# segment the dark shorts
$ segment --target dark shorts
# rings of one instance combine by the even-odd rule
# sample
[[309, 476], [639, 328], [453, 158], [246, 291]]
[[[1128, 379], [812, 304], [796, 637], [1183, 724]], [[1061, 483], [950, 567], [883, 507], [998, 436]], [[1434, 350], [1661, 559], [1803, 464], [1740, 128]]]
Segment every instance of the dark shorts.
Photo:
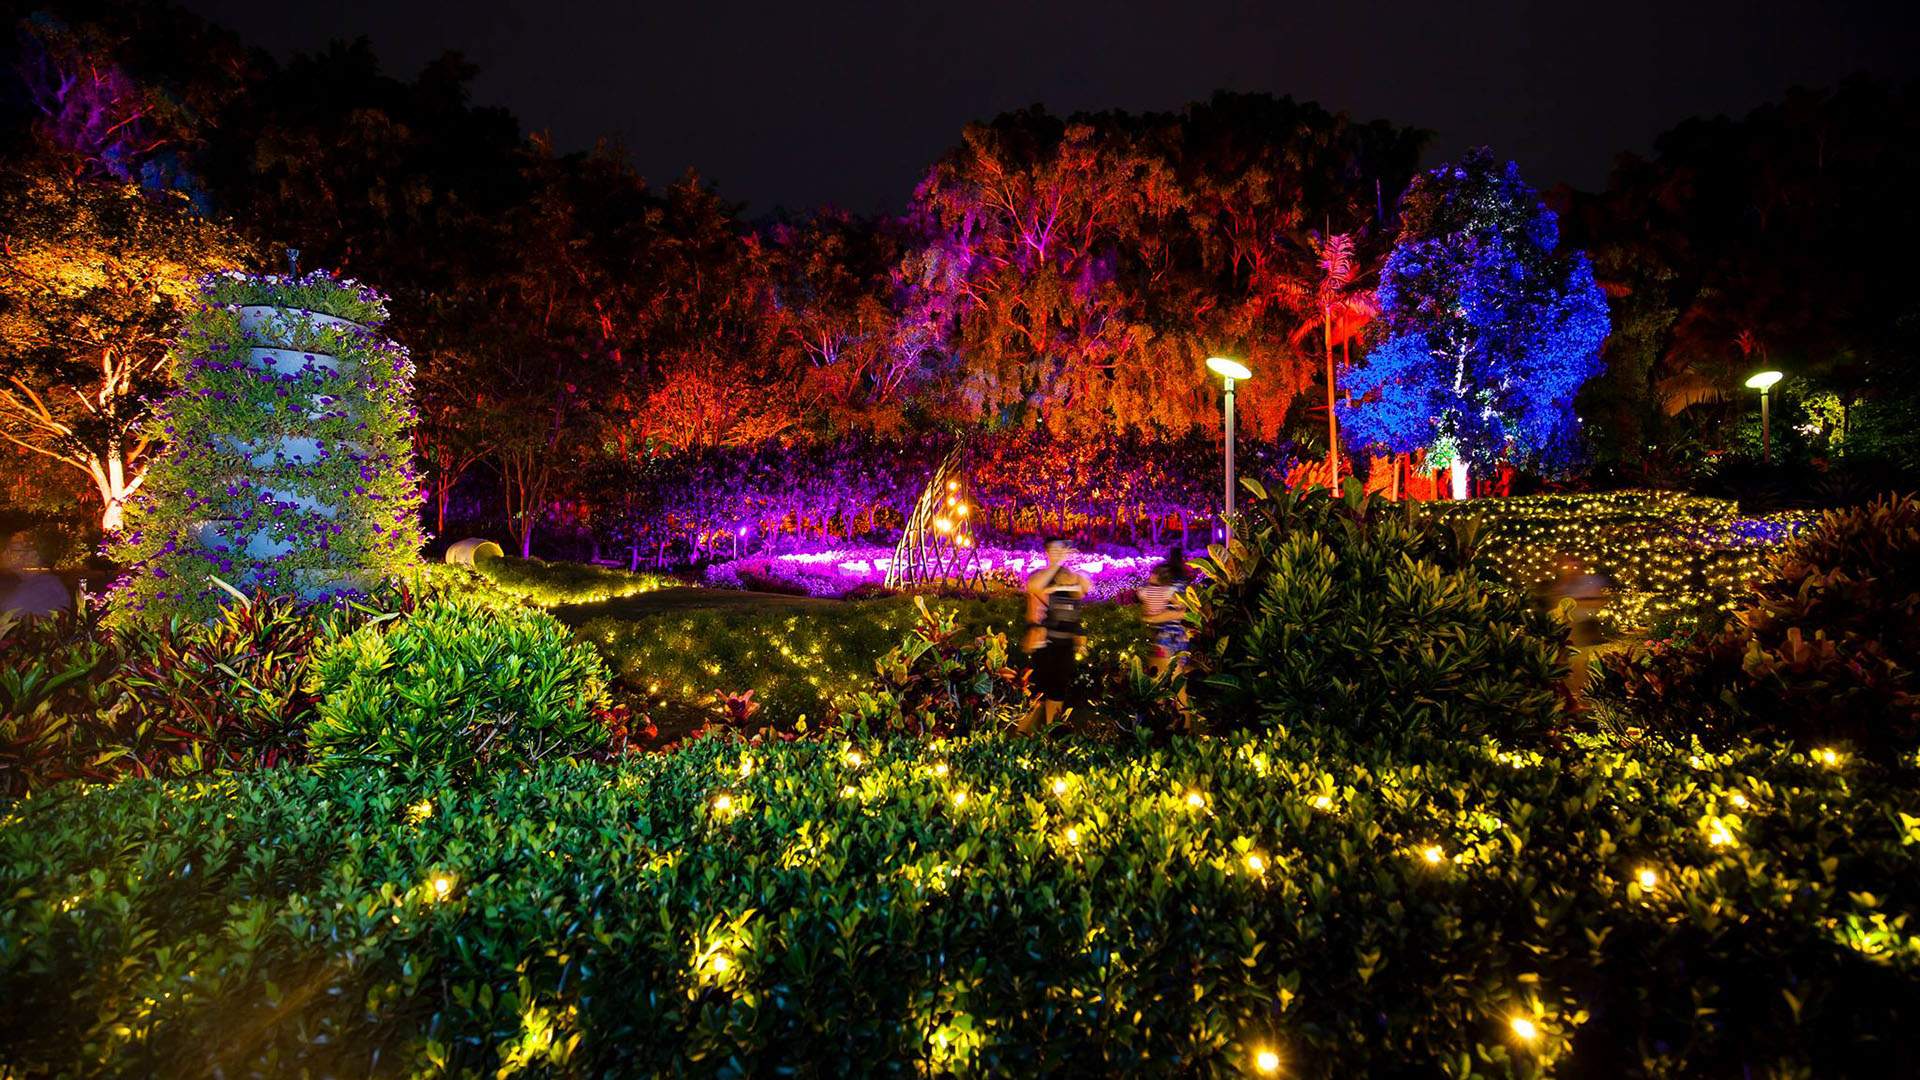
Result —
[[1029, 688], [1038, 697], [1058, 701], [1065, 701], [1075, 676], [1075, 646], [1070, 642], [1050, 642], [1045, 646], [1030, 654], [1028, 660], [1030, 675]]

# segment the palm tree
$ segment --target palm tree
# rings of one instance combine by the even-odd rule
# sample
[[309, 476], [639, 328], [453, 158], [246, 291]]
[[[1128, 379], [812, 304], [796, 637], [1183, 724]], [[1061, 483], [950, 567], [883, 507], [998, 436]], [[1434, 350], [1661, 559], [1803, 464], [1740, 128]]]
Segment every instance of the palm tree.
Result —
[[1375, 291], [1357, 284], [1362, 275], [1352, 233], [1328, 234], [1309, 233], [1309, 243], [1321, 272], [1313, 297], [1319, 315], [1303, 322], [1291, 336], [1296, 345], [1317, 329], [1322, 332], [1325, 351], [1329, 450], [1327, 464], [1328, 488], [1338, 488], [1339, 466], [1338, 420], [1335, 406], [1337, 391], [1335, 345], [1342, 349], [1343, 363], [1351, 362], [1351, 342], [1379, 313]]

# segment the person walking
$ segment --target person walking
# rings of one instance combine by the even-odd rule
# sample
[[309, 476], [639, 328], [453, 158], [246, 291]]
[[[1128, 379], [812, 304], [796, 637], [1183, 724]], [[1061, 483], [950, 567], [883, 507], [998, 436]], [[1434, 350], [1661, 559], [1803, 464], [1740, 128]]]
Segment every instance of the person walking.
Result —
[[1184, 668], [1189, 647], [1188, 630], [1185, 622], [1186, 608], [1180, 596], [1189, 576], [1184, 551], [1175, 546], [1169, 552], [1167, 558], [1152, 571], [1147, 582], [1137, 590], [1143, 621], [1148, 628], [1152, 644], [1148, 666], [1156, 677], [1171, 667]]
[[1075, 676], [1078, 653], [1085, 640], [1080, 627], [1081, 606], [1091, 585], [1087, 578], [1065, 565], [1074, 550], [1066, 539], [1057, 536], [1044, 539], [1046, 564], [1027, 578], [1025, 594], [1026, 631], [1021, 644], [1027, 655], [1034, 703], [1015, 729], [1025, 735], [1057, 722], [1067, 700]]

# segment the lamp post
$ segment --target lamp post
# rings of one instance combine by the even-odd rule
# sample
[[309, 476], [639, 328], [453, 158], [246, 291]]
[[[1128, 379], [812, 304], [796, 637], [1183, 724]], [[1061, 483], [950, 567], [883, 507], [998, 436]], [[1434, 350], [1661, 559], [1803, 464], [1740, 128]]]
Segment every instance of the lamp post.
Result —
[[1207, 358], [1207, 368], [1224, 379], [1225, 452], [1225, 499], [1223, 520], [1224, 538], [1230, 542], [1234, 514], [1235, 478], [1235, 382], [1250, 380], [1252, 372], [1244, 364], [1234, 359], [1216, 356]]
[[1757, 373], [1748, 378], [1745, 383], [1746, 387], [1758, 390], [1761, 396], [1761, 404], [1763, 435], [1763, 462], [1770, 463], [1770, 388], [1783, 378], [1783, 373], [1776, 370], [1765, 370]]

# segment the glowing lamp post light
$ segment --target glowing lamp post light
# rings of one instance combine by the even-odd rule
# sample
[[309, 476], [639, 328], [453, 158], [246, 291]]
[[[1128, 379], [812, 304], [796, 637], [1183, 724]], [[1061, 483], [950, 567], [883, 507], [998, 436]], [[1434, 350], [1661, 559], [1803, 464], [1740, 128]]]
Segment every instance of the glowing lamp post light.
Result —
[[1761, 405], [1763, 436], [1763, 462], [1770, 462], [1770, 388], [1784, 377], [1782, 372], [1775, 370], [1765, 370], [1757, 373], [1748, 378], [1745, 383], [1747, 388], [1759, 390], [1761, 397]]
[[1225, 453], [1225, 502], [1223, 520], [1225, 539], [1230, 541], [1235, 497], [1235, 382], [1250, 380], [1252, 373], [1244, 364], [1234, 359], [1216, 356], [1207, 358], [1206, 367], [1224, 379]]

